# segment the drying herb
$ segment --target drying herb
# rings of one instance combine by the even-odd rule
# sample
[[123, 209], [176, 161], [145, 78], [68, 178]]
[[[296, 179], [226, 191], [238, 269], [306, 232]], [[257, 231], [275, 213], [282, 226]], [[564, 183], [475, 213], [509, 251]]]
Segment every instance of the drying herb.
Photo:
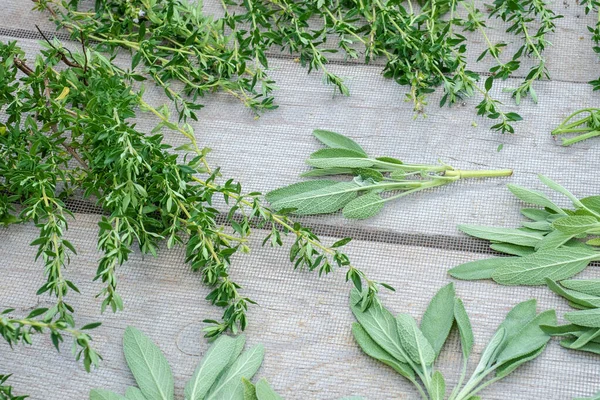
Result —
[[[552, 325], [557, 323], [554, 309], [537, 314], [535, 300], [526, 301], [517, 305], [509, 312], [483, 352], [477, 365], [470, 378], [467, 378], [468, 359], [473, 350], [474, 338], [470, 321], [462, 301], [456, 296], [453, 285], [449, 284], [438, 291], [431, 301], [422, 318], [419, 326], [412, 316], [405, 314], [400, 314], [395, 317], [381, 304], [377, 304], [365, 311], [360, 305], [360, 293], [353, 289], [351, 296], [351, 308], [358, 322], [353, 324], [352, 331], [357, 342], [366, 354], [391, 367], [415, 386], [423, 399], [440, 400], [447, 398], [451, 400], [480, 399], [477, 395], [480, 391], [508, 375], [523, 364], [534, 359], [543, 352], [550, 338], [541, 328], [542, 325]], [[441, 371], [435, 369], [434, 365], [444, 345], [453, 326], [457, 327], [460, 337], [463, 359], [463, 368], [457, 385], [453, 388], [448, 387]]]
[[[363, 149], [351, 139], [337, 133], [321, 130], [314, 130], [313, 135], [328, 147], [312, 154], [306, 163], [315, 168], [301, 175], [305, 177], [316, 177], [342, 175], [353, 175], [352, 181], [340, 181], [328, 179], [313, 180], [294, 184], [267, 193], [266, 198], [275, 210], [283, 210], [301, 215], [333, 213], [341, 209], [345, 218], [356, 219], [365, 219], [380, 213], [385, 203], [419, 191], [448, 184], [463, 179], [474, 178], [508, 176], [512, 175], [512, 170], [471, 171], [457, 170], [446, 164], [434, 165], [408, 164], [391, 157], [369, 157]], [[387, 192], [397, 192], [387, 197], [381, 195]]]
[[509, 190], [518, 198], [524, 202], [536, 206], [536, 208], [523, 208], [521, 212], [529, 221], [523, 222], [521, 228], [507, 228], [467, 225], [460, 225], [459, 229], [469, 235], [491, 241], [490, 248], [513, 257], [499, 257], [471, 262], [453, 268], [448, 272], [455, 278], [471, 280], [476, 279], [491, 279], [503, 285], [544, 285], [548, 279], [558, 281], [572, 277], [582, 271], [593, 261], [600, 261], [600, 240], [596, 237], [600, 232], [600, 196], [592, 196], [579, 199], [562, 186], [548, 178], [540, 175], [539, 179], [551, 189], [567, 197], [573, 203], [574, 209], [561, 208], [552, 201], [544, 193], [515, 185], [508, 185]]
[[598, 136], [600, 136], [600, 109], [596, 108], [587, 108], [576, 111], [570, 115], [556, 128], [550, 133], [554, 135], [576, 134], [576, 136], [562, 139], [562, 144], [565, 146], [569, 146], [575, 143]]
[[[240, 184], [231, 179], [220, 184], [220, 172], [210, 168], [205, 157], [209, 149], [199, 149], [190, 124], [178, 125], [170, 121], [168, 107], [154, 108], [143, 100], [143, 90], [134, 90], [130, 83], [137, 77], [117, 67], [99, 53], [86, 47], [84, 53], [68, 53], [58, 41], [48, 42], [33, 66], [28, 65], [14, 42], [0, 45], [0, 73], [5, 78], [0, 85], [0, 107], [8, 117], [0, 135], [0, 192], [3, 196], [0, 218], [5, 224], [34, 222], [39, 229], [39, 238], [32, 242], [44, 262], [47, 281], [37, 293], [48, 293], [56, 298], [56, 306], [36, 312], [37, 321], [12, 319], [13, 328], [24, 325], [29, 333], [36, 322], [53, 332], [69, 331], [74, 334], [73, 308], [66, 302], [67, 294], [79, 291], [66, 274], [70, 258], [75, 254], [75, 247], [63, 237], [72, 217], [64, 203], [77, 189], [98, 203], [106, 213], [99, 223], [98, 249], [103, 252], [95, 278], [104, 284], [99, 295], [103, 300], [102, 309], [122, 310], [123, 302], [118, 292], [117, 268], [126, 262], [133, 246], [137, 244], [143, 254], [156, 255], [160, 244], [185, 246], [187, 263], [212, 290], [206, 298], [211, 303], [224, 308], [223, 321], [207, 320], [206, 335], [216, 336], [228, 330], [245, 330], [247, 306], [255, 302], [240, 293], [241, 286], [230, 279], [228, 272], [232, 255], [249, 251], [247, 242], [254, 226], [267, 231], [264, 243], [281, 247], [285, 236], [291, 235], [295, 240], [290, 249], [290, 258], [296, 268], [304, 268], [326, 274], [338, 267], [347, 269], [346, 277], [358, 288], [367, 288], [363, 304], [368, 307], [373, 301], [380, 284], [367, 278], [340, 249], [351, 240], [344, 239], [330, 246], [324, 245], [311, 230], [263, 206], [260, 201], [260, 193], [243, 193]], [[181, 159], [171, 151], [160, 133], [165, 128], [183, 134], [191, 142], [177, 149], [189, 153]], [[157, 126], [149, 134], [139, 131], [131, 119], [140, 111], [158, 117]], [[212, 206], [214, 196], [221, 196], [227, 204], [224, 226], [216, 221], [221, 212]], [[10, 341], [23, 337], [23, 329], [17, 330]], [[91, 355], [83, 360], [88, 365], [97, 363]], [[76, 338], [79, 346], [88, 345], [87, 341]], [[55, 67], [59, 62], [67, 65], [60, 71]], [[18, 70], [25, 75], [17, 79]]]
[[0, 375], [0, 400], [23, 400], [29, 397], [24, 395], [22, 396], [17, 396], [12, 393], [12, 387], [5, 382], [12, 376], [10, 375]]

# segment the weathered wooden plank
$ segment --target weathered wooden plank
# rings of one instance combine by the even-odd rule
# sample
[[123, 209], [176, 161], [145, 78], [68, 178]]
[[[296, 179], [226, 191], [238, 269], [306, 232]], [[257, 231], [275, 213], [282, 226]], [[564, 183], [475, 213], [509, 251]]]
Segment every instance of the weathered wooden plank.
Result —
[[[180, 399], [184, 385], [208, 344], [200, 338], [203, 319], [218, 316], [218, 311], [203, 300], [208, 291], [183, 263], [183, 250], [161, 251], [157, 259], [143, 258], [136, 251], [119, 273], [119, 289], [125, 301], [125, 311], [116, 315], [109, 313], [99, 317], [99, 300], [93, 297], [100, 289], [100, 284], [91, 282], [99, 256], [95, 247], [97, 216], [78, 213], [67, 234], [79, 252], [66, 273], [82, 289], [82, 295], [70, 295], [80, 324], [100, 320], [105, 323], [93, 333], [96, 345], [105, 358], [100, 370], [87, 375], [71, 358], [68, 342], [61, 353], [56, 353], [47, 337], [37, 337], [33, 346], [10, 349], [0, 342], [0, 370], [14, 373], [12, 380], [18, 392], [30, 393], [33, 399], [82, 399], [92, 387], [103, 387], [123, 393], [126, 387], [134, 383], [121, 353], [121, 336], [126, 325], [134, 325], [146, 332], [164, 351], [173, 368], [177, 384], [176, 392]], [[353, 319], [347, 305], [348, 285], [343, 282], [343, 272], [320, 280], [315, 274], [294, 272], [286, 258], [285, 251], [260, 247], [258, 235], [252, 242], [253, 254], [236, 259], [232, 268], [233, 278], [244, 286], [244, 293], [260, 303], [250, 310], [250, 325], [247, 332], [249, 343], [264, 343], [268, 354], [259, 375], [267, 378], [286, 399], [334, 399], [351, 394], [362, 395], [370, 399], [416, 398], [416, 394], [404, 380], [361, 354], [351, 337], [350, 326]], [[396, 286], [397, 293], [383, 293], [383, 301], [394, 313], [407, 312], [416, 317], [422, 315], [428, 300], [439, 287], [448, 283], [446, 268], [475, 257], [470, 253], [358, 241], [349, 246], [349, 252], [356, 264], [366, 269], [371, 276]], [[515, 399], [543, 398], [551, 400], [591, 394], [599, 388], [600, 364], [598, 358], [564, 350], [553, 342], [539, 359], [483, 393], [485, 399], [506, 399], [507, 392]], [[0, 278], [0, 308], [12, 306], [22, 315], [38, 301], [50, 304], [51, 299], [35, 297], [35, 291], [43, 280], [41, 266], [33, 262], [29, 242], [35, 238], [35, 228], [31, 225], [0, 229], [0, 258], [3, 262]], [[487, 282], [456, 282], [457, 290], [471, 316], [476, 338], [475, 352], [479, 354], [508, 310], [517, 302], [533, 297], [539, 298], [539, 309], [556, 308], [560, 314], [568, 309], [564, 302], [544, 288], [506, 288]], [[457, 380], [460, 350], [455, 336], [441, 358], [440, 367], [450, 381]]]

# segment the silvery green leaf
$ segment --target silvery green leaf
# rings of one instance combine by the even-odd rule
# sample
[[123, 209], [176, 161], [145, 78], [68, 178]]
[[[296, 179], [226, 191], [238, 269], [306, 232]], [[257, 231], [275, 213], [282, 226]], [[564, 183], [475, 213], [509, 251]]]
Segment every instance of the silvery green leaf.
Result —
[[509, 311], [506, 316], [500, 327], [505, 329], [505, 335], [503, 343], [500, 350], [503, 350], [507, 343], [511, 341], [516, 336], [520, 330], [536, 317], [536, 305], [537, 303], [535, 299], [531, 299], [518, 304]]
[[547, 221], [548, 218], [553, 215], [557, 215], [542, 209], [532, 208], [524, 208], [520, 210], [522, 215], [529, 219], [533, 220], [534, 221]]
[[573, 324], [579, 325], [585, 327], [600, 328], [600, 308], [596, 308], [594, 309], [584, 310], [578, 311], [568, 312], [563, 315], [565, 319]]
[[546, 208], [550, 209], [560, 214], [564, 214], [563, 210], [549, 199], [544, 193], [537, 191], [529, 189], [517, 185], [511, 184], [506, 185], [512, 193], [521, 200], [527, 203], [537, 205]]
[[402, 347], [410, 358], [413, 361], [423, 366], [430, 366], [434, 362], [436, 355], [431, 345], [419, 328], [413, 317], [407, 314], [399, 314], [396, 319], [398, 334]]
[[315, 191], [329, 187], [338, 183], [339, 181], [323, 179], [321, 180], [312, 180], [295, 183], [269, 192], [265, 195], [265, 199], [270, 203], [276, 202], [303, 193]]
[[512, 360], [502, 365], [496, 369], [496, 378], [502, 378], [508, 375], [516, 369], [521, 365], [538, 357], [546, 348], [546, 343], [544, 345], [528, 354], [522, 356]]
[[124, 334], [123, 343], [124, 354], [128, 365], [142, 393], [147, 400], [173, 400], [174, 396], [174, 383], [171, 370], [167, 361], [160, 349], [147, 337], [140, 331], [133, 327], [127, 327]]
[[539, 314], [532, 320], [524, 326], [518, 328], [518, 332], [505, 340], [505, 344], [503, 350], [497, 355], [497, 363], [500, 364], [525, 356], [535, 351], [546, 344], [550, 340], [550, 336], [545, 333], [540, 327], [540, 325], [556, 325], [556, 314], [554, 310], [549, 310]]
[[445, 397], [446, 387], [445, 381], [440, 371], [435, 371], [432, 376], [430, 388], [429, 393], [431, 400], [444, 400]]
[[494, 360], [502, 345], [504, 341], [506, 334], [506, 330], [501, 326], [500, 326], [484, 350], [481, 356], [478, 364], [473, 373], [473, 376], [477, 376], [483, 372], [487, 369], [489, 365], [493, 364]]
[[305, 162], [312, 167], [321, 168], [363, 168], [372, 167], [375, 163], [375, 161], [370, 159], [365, 155], [351, 150], [341, 149], [322, 149], [311, 154], [309, 158]]
[[552, 226], [549, 222], [545, 221], [535, 221], [533, 222], [524, 222], [523, 221], [522, 226], [529, 229], [534, 230], [545, 232], [552, 230], [553, 230]]
[[547, 334], [553, 336], [560, 336], [571, 335], [578, 336], [586, 330], [589, 328], [587, 328], [573, 324], [569, 324], [565, 325], [540, 325], [540, 328]]
[[328, 168], [324, 169], [316, 168], [318, 169], [313, 169], [304, 173], [299, 176], [304, 177], [316, 177], [336, 175], [348, 175], [352, 174], [353, 170], [352, 168]]
[[591, 261], [600, 259], [600, 252], [595, 251], [584, 248], [576, 248], [565, 247], [553, 250], [540, 251], [533, 254], [516, 259], [507, 264], [496, 269], [492, 275], [493, 280], [504, 285], [544, 285], [547, 278], [557, 281], [569, 278], [584, 270]]
[[366, 219], [376, 215], [383, 209], [385, 202], [377, 193], [369, 192], [352, 200], [346, 204], [342, 211], [345, 217], [351, 219]]
[[269, 201], [275, 210], [294, 208], [296, 214], [301, 215], [318, 214], [331, 213], [337, 211], [343, 207], [357, 196], [357, 189], [359, 186], [352, 182], [344, 182], [328, 181], [332, 184], [319, 189], [303, 191], [297, 193], [274, 201]]
[[594, 229], [598, 229], [600, 226], [600, 222], [596, 218], [589, 216], [565, 216], [567, 217], [560, 218], [556, 220], [552, 223], [552, 227], [559, 231], [569, 235], [575, 235], [587, 232]]
[[452, 277], [464, 280], [468, 280], [491, 279], [495, 270], [517, 259], [516, 257], [494, 257], [465, 263], [450, 269], [448, 272]]
[[543, 234], [536, 232], [528, 232], [520, 229], [491, 227], [471, 225], [459, 225], [458, 228], [463, 232], [471, 236], [492, 241], [514, 244], [524, 246], [534, 247], [543, 237]]
[[256, 390], [256, 395], [258, 400], [283, 400], [283, 398], [273, 390], [264, 378], [258, 381], [255, 386]]
[[[589, 352], [600, 355], [600, 343], [592, 342], [591, 342], [577, 349], [578, 350], [582, 351]], [[560, 345], [567, 348], [571, 348], [572, 344], [577, 340], [573, 339], [569, 338], [571, 339], [565, 339], [561, 341], [560, 340]]]
[[575, 207], [580, 207], [581, 203], [572, 193], [562, 186], [556, 182], [549, 178], [543, 175], [538, 175], [539, 180], [550, 188], [566, 196], [571, 200]]
[[89, 400], [128, 400], [127, 398], [113, 392], [107, 390], [99, 389], [93, 389], [92, 391], [91, 389], [89, 396]]
[[248, 380], [249, 379], [243, 378], [242, 377], [243, 389], [243, 400], [258, 400], [257, 396], [256, 395], [256, 389], [253, 383]]
[[515, 244], [499, 243], [490, 244], [490, 248], [496, 251], [516, 256], [523, 256], [531, 254], [535, 252], [535, 249], [532, 247], [513, 245]]
[[353, 323], [352, 328], [352, 332], [355, 339], [358, 344], [365, 353], [371, 357], [389, 366], [401, 375], [410, 379], [414, 379], [415, 374], [411, 367], [407, 364], [399, 361], [387, 352], [373, 340], [362, 326], [358, 323]]
[[374, 341], [393, 357], [402, 363], [408, 363], [404, 351], [400, 342], [395, 318], [379, 303], [374, 304], [363, 312], [361, 305], [360, 306], [361, 294], [354, 288], [351, 293], [351, 297], [350, 301], [351, 309], [357, 320], [363, 328]]
[[574, 303], [576, 303], [585, 308], [595, 308], [600, 307], [600, 298], [593, 296], [591, 296], [561, 287], [558, 283], [550, 279], [546, 279], [546, 283], [549, 288], [555, 293]]
[[600, 213], [600, 196], [591, 196], [580, 199], [580, 202], [587, 208], [595, 213]]
[[146, 400], [146, 399], [140, 389], [136, 387], [128, 387], [126, 391], [125, 397], [129, 400]]
[[471, 323], [462, 301], [459, 297], [454, 300], [454, 316], [459, 332], [461, 342], [461, 346], [464, 359], [467, 360], [470, 355], [474, 345], [474, 335], [473, 335]]
[[593, 296], [597, 296], [600, 297], [600, 279], [590, 279], [586, 280], [567, 280], [561, 281], [561, 285], [569, 289], [573, 290]]
[[567, 234], [558, 230], [554, 230], [548, 234], [535, 246], [535, 250], [539, 251], [555, 249], [563, 245], [573, 239], [574, 235], [572, 234]]
[[431, 300], [421, 320], [420, 329], [425, 337], [431, 345], [437, 358], [446, 340], [454, 322], [454, 304], [455, 292], [453, 284], [450, 283], [439, 290]]
[[208, 400], [230, 400], [243, 399], [243, 393], [244, 389], [242, 381], [242, 377], [248, 379], [252, 378], [262, 363], [264, 356], [264, 347], [259, 344], [243, 352], [231, 365], [226, 372], [221, 375], [208, 394], [205, 399]]
[[208, 392], [217, 379], [217, 378], [230, 362], [236, 348], [236, 340], [227, 336], [221, 336], [212, 344], [197, 367], [194, 374], [189, 382], [185, 385], [185, 400], [201, 400]]
[[581, 333], [575, 341], [569, 345], [569, 348], [574, 349], [579, 349], [592, 341], [600, 336], [600, 329], [596, 328], [591, 328]]
[[360, 145], [359, 145], [351, 139], [343, 135], [330, 131], [317, 129], [313, 131], [313, 135], [320, 141], [327, 146], [331, 148], [338, 148], [351, 150], [356, 152], [361, 153], [365, 156], [367, 155]]

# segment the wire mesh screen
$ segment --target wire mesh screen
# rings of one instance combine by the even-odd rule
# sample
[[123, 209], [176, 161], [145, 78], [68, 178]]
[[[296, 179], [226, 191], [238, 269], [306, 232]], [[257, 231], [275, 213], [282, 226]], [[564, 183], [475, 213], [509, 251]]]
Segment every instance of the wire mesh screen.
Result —
[[[438, 97], [432, 96], [426, 118], [413, 119], [412, 105], [404, 101], [406, 89], [381, 76], [381, 66], [335, 61], [329, 67], [348, 81], [350, 97], [334, 96], [317, 71], [310, 74], [291, 58], [272, 55], [270, 71], [279, 88], [275, 95], [279, 108], [256, 119], [234, 99], [218, 93], [200, 100], [205, 106], [194, 126], [199, 143], [213, 149], [209, 159], [227, 177], [237, 178], [247, 191], [265, 192], [296, 181], [307, 168], [303, 160], [320, 146], [311, 134], [313, 128], [329, 129], [352, 137], [370, 154], [393, 156], [412, 163], [434, 163], [439, 160], [461, 169], [514, 168], [514, 177], [467, 181], [420, 193], [389, 204], [381, 214], [367, 221], [348, 221], [337, 215], [301, 218], [329, 243], [343, 237], [354, 237], [346, 252], [369, 276], [395, 286], [397, 293], [382, 293], [383, 301], [393, 313], [406, 312], [420, 317], [432, 295], [450, 280], [446, 270], [463, 262], [483, 258], [492, 253], [485, 242], [464, 237], [455, 229], [458, 223], [469, 223], [517, 227], [521, 204], [505, 189], [508, 182], [542, 190], [536, 174], [549, 175], [579, 196], [598, 194], [600, 143], [592, 140], [569, 148], [560, 147], [548, 133], [573, 109], [593, 105], [596, 100], [586, 82], [597, 77], [597, 65], [585, 25], [594, 23], [574, 1], [554, 3], [555, 11], [565, 15], [546, 55], [553, 80], [536, 82], [539, 104], [525, 100], [518, 109], [500, 90], [495, 94], [524, 117], [515, 136], [489, 132], [491, 122], [475, 117], [475, 98], [451, 108], [437, 108]], [[88, 375], [72, 358], [67, 346], [58, 354], [47, 337], [37, 337], [32, 346], [11, 348], [0, 341], [0, 373], [11, 371], [16, 392], [29, 393], [33, 399], [86, 399], [91, 388], [100, 387], [123, 393], [134, 381], [126, 366], [120, 344], [125, 326], [137, 326], [160, 346], [173, 368], [178, 397], [208, 344], [202, 337], [203, 319], [220, 317], [220, 311], [203, 300], [209, 292], [185, 263], [183, 249], [161, 250], [157, 258], [143, 257], [136, 250], [119, 272], [119, 285], [125, 305], [124, 312], [99, 314], [101, 300], [94, 297], [102, 286], [93, 280], [100, 255], [96, 250], [97, 228], [101, 210], [90, 201], [74, 198], [67, 204], [77, 217], [69, 225], [68, 238], [79, 251], [66, 272], [82, 293], [71, 298], [79, 323], [103, 321], [93, 338], [104, 359], [100, 369]], [[266, 358], [260, 373], [287, 399], [335, 399], [354, 394], [370, 399], [418, 399], [418, 394], [403, 378], [362, 354], [349, 332], [353, 319], [348, 306], [349, 287], [341, 270], [320, 280], [315, 274], [293, 270], [286, 250], [261, 247], [263, 232], [256, 231], [251, 254], [234, 258], [231, 272], [234, 281], [244, 284], [243, 292], [260, 303], [249, 310], [248, 342], [265, 344]], [[600, 389], [600, 363], [597, 357], [563, 349], [553, 342], [540, 358], [480, 394], [487, 399], [562, 399], [592, 394]], [[0, 308], [12, 307], [23, 313], [52, 299], [34, 295], [44, 278], [41, 264], [34, 262], [30, 242], [37, 237], [33, 224], [0, 229]], [[504, 287], [486, 281], [454, 283], [472, 319], [476, 340], [475, 354], [479, 354], [509, 309], [520, 301], [536, 297], [540, 309], [555, 308], [560, 315], [569, 309], [565, 302], [543, 287]], [[49, 33], [55, 29], [44, 15], [30, 11], [31, 3], [2, 0], [0, 40], [18, 40], [31, 60], [40, 47], [34, 25]], [[457, 381], [461, 354], [457, 338], [453, 336], [441, 356], [440, 367], [449, 382]], [[147, 83], [146, 100], [155, 105], [169, 102], [161, 90]], [[140, 114], [137, 127], [149, 133], [157, 122]], [[186, 144], [186, 138], [166, 132], [166, 141], [174, 145]], [[474, 60], [482, 41], [473, 36], [474, 48], [469, 57]], [[218, 13], [217, 1], [206, 4], [206, 9]], [[504, 32], [497, 23], [492, 35], [501, 38]], [[487, 71], [485, 62], [472, 65], [474, 70]], [[510, 78], [504, 85], [515, 86], [519, 78]], [[592, 267], [583, 276], [599, 276]], [[126, 54], [118, 62], [128, 63]]]

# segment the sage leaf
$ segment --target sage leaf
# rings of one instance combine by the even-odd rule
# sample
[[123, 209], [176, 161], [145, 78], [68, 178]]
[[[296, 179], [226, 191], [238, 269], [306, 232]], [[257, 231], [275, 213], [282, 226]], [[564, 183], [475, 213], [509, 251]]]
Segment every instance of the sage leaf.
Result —
[[309, 171], [305, 172], [300, 175], [302, 177], [316, 177], [336, 175], [341, 175], [352, 174], [354, 168], [319, 168], [317, 169], [313, 169]]
[[214, 342], [208, 350], [200, 363], [197, 367], [193, 376], [190, 381], [186, 384], [184, 393], [186, 400], [199, 400], [203, 399], [217, 379], [230, 362], [236, 349], [236, 340], [226, 336], [221, 336]]
[[365, 156], [367, 155], [361, 146], [351, 139], [345, 136], [335, 132], [324, 130], [317, 129], [313, 131], [313, 135], [320, 141], [327, 146], [331, 148], [337, 148], [350, 150], [355, 152], [360, 153]]
[[431, 400], [444, 400], [445, 397], [446, 387], [445, 381], [440, 371], [435, 371], [432, 376], [430, 388], [429, 392]]
[[229, 367], [225, 373], [221, 375], [206, 397], [206, 400], [227, 400], [240, 399], [243, 395], [243, 389], [242, 378], [250, 379], [255, 374], [262, 363], [264, 356], [264, 350], [263, 346], [259, 344], [247, 350], [241, 354], [233, 364]]
[[566, 214], [563, 210], [549, 199], [544, 193], [537, 191], [529, 189], [516, 185], [512, 184], [508, 184], [507, 187], [515, 196], [521, 200], [526, 203], [537, 205], [542, 207], [550, 209], [559, 214]]
[[572, 202], [574, 206], [578, 208], [582, 205], [580, 201], [569, 191], [565, 188], [556, 182], [549, 178], [545, 176], [540, 174], [538, 175], [538, 179], [547, 186], [552, 189], [568, 197]]
[[519, 303], [509, 311], [500, 326], [501, 328], [505, 329], [505, 337], [502, 345], [502, 349], [517, 335], [520, 330], [536, 317], [536, 309], [537, 301], [532, 299]]
[[352, 200], [346, 204], [342, 211], [344, 216], [349, 219], [366, 219], [376, 215], [383, 209], [385, 201], [378, 193], [369, 192]]
[[579, 234], [584, 233], [590, 230], [600, 228], [600, 222], [596, 218], [589, 216], [568, 216], [566, 217], [560, 218], [553, 222], [552, 225], [555, 229], [562, 232], [566, 234], [575, 235]]
[[523, 216], [534, 221], [547, 221], [548, 218], [553, 215], [557, 215], [542, 209], [532, 208], [522, 208], [520, 211]]
[[548, 278], [556, 281], [569, 278], [577, 274], [587, 267], [590, 262], [594, 260], [600, 259], [600, 253], [595, 251], [583, 248], [576, 248], [562, 247], [564, 248], [539, 252], [514, 260], [507, 264], [498, 268], [493, 272], [492, 277], [497, 283], [508, 285], [541, 285], [545, 283], [545, 279]]
[[491, 279], [495, 270], [512, 262], [516, 257], [496, 257], [494, 258], [489, 258], [465, 263], [453, 268], [448, 271], [452, 277], [463, 280], [470, 280]]
[[[297, 209], [293, 212], [299, 215], [318, 214], [331, 213], [337, 211], [343, 207], [357, 196], [357, 189], [359, 186], [352, 182], [345, 182], [327, 181], [331, 183], [318, 189], [300, 191], [295, 194], [274, 201], [270, 201], [273, 208], [277, 210], [286, 209]], [[289, 186], [282, 189], [289, 189]], [[281, 195], [277, 193], [277, 198]], [[297, 183], [290, 186], [298, 185]]]
[[565, 319], [573, 324], [579, 325], [585, 327], [596, 328], [600, 328], [600, 308], [593, 309], [585, 310], [578, 311], [568, 312], [563, 315]]
[[375, 163], [375, 161], [370, 159], [365, 155], [351, 150], [341, 149], [322, 149], [313, 153], [306, 161], [307, 164], [313, 167], [320, 168], [363, 168], [372, 167]]
[[588, 329], [582, 333], [578, 337], [574, 342], [569, 345], [569, 348], [574, 349], [579, 349], [595, 339], [600, 336], [600, 329]]
[[[589, 352], [600, 355], [600, 343], [592, 342], [590, 342], [578, 348], [577, 350], [582, 351]], [[572, 345], [576, 340], [577, 339], [565, 339], [560, 341], [560, 345], [566, 348], [570, 349]]]
[[580, 199], [581, 204], [582, 204], [587, 208], [595, 213], [600, 213], [600, 196], [591, 196]]
[[553, 228], [552, 226], [549, 222], [545, 221], [535, 221], [533, 222], [524, 222], [523, 221], [522, 226], [529, 229], [544, 232], [548, 232], [554, 229]]
[[418, 363], [424, 367], [429, 366], [434, 362], [436, 355], [431, 345], [418, 327], [414, 318], [407, 314], [399, 314], [396, 318], [398, 334], [402, 347], [407, 353], [411, 360]]
[[242, 377], [243, 391], [243, 400], [258, 400], [257, 396], [256, 395], [256, 389], [253, 383], [248, 380], [249, 379], [243, 378]]
[[571, 240], [576, 235], [572, 234], [568, 234], [558, 230], [554, 230], [548, 234], [535, 246], [535, 250], [538, 251], [549, 250], [558, 248]]
[[540, 327], [540, 325], [552, 325], [556, 324], [556, 314], [554, 310], [549, 310], [539, 314], [526, 325], [519, 329], [517, 333], [506, 339], [504, 349], [497, 355], [497, 363], [502, 364], [508, 361], [522, 357], [530, 353], [534, 352], [541, 347], [545, 346], [551, 337], [545, 333]]
[[372, 339], [364, 328], [358, 323], [353, 323], [352, 328], [353, 336], [360, 347], [366, 354], [375, 359], [392, 368], [401, 375], [409, 379], [414, 379], [415, 373], [411, 367], [407, 363], [401, 362], [396, 359], [390, 354], [387, 352]]
[[265, 199], [269, 202], [272, 203], [284, 200], [289, 197], [295, 196], [304, 193], [316, 191], [327, 188], [338, 183], [339, 181], [322, 179], [324, 180], [312, 180], [295, 183], [269, 192], [265, 195]]
[[107, 390], [99, 389], [94, 389], [90, 391], [89, 400], [128, 400], [127, 398], [113, 392]]
[[600, 298], [596, 298], [596, 297], [578, 293], [578, 292], [567, 289], [562, 288], [559, 284], [554, 281], [550, 279], [546, 279], [547, 286], [554, 292], [559, 295], [570, 301], [579, 305], [586, 308], [595, 308], [600, 307]]
[[522, 257], [531, 254], [535, 252], [535, 250], [533, 247], [521, 246], [512, 244], [502, 243], [495, 243], [490, 245], [490, 248], [496, 251], [511, 255], [518, 256]]
[[524, 231], [520, 229], [491, 227], [472, 225], [459, 225], [458, 228], [463, 232], [471, 236], [492, 241], [514, 244], [524, 246], [534, 247], [543, 237], [542, 233]]
[[538, 357], [545, 349], [547, 345], [544, 345], [530, 353], [514, 359], [502, 365], [496, 369], [496, 378], [502, 378], [508, 375], [516, 369], [521, 365]]
[[123, 350], [128, 365], [142, 393], [147, 400], [173, 400], [174, 396], [174, 382], [170, 367], [166, 359], [158, 347], [147, 337], [140, 331], [133, 327], [127, 327], [124, 334], [123, 343]]
[[258, 400], [283, 400], [283, 398], [279, 395], [271, 388], [266, 379], [262, 378], [257, 382], [255, 386], [256, 390], [256, 396]]
[[600, 279], [591, 279], [587, 280], [565, 280], [561, 281], [561, 285], [569, 289], [573, 290], [593, 296], [597, 296], [600, 297]]
[[140, 389], [135, 387], [128, 387], [126, 391], [125, 396], [128, 400], [146, 400], [146, 399]]
[[420, 329], [423, 334], [435, 352], [436, 358], [440, 353], [442, 348], [454, 323], [454, 305], [455, 292], [453, 284], [450, 283], [439, 290], [431, 300], [421, 320]]
[[552, 336], [558, 336], [573, 335], [578, 336], [588, 328], [573, 324], [568, 324], [566, 325], [540, 325], [540, 328], [546, 333]]
[[351, 293], [351, 309], [357, 320], [372, 339], [387, 352], [402, 363], [408, 363], [404, 351], [400, 341], [396, 321], [392, 314], [388, 311], [380, 304], [376, 303], [364, 311], [360, 305], [361, 295], [355, 288]]
[[472, 351], [474, 344], [474, 337], [470, 320], [466, 311], [463, 303], [461, 299], [457, 298], [454, 301], [454, 316], [459, 332], [463, 357], [466, 361], [468, 359]]
[[495, 358], [501, 347], [504, 342], [506, 334], [506, 330], [501, 326], [500, 326], [493, 336], [481, 355], [480, 360], [478, 364], [473, 373], [473, 376], [477, 376], [486, 370], [495, 360]]

